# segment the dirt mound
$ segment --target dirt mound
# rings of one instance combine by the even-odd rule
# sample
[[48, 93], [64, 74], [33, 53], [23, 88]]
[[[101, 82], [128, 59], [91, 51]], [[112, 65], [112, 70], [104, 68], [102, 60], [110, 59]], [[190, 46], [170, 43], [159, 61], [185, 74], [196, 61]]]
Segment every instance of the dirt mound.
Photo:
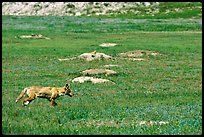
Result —
[[51, 39], [40, 34], [32, 34], [30, 35], [26, 35], [16, 36], [16, 38], [25, 39]]
[[59, 61], [70, 60], [77, 59], [77, 58], [86, 60], [87, 61], [97, 60], [108, 59], [112, 59], [112, 57], [103, 53], [98, 53], [95, 51], [88, 53], [84, 53], [76, 57], [67, 58], [63, 59], [58, 59]]
[[77, 57], [88, 61], [96, 60], [107, 59], [112, 59], [112, 57], [103, 53], [97, 53], [96, 51], [89, 53], [84, 53]]
[[132, 58], [136, 57], [149, 56], [149, 55], [156, 56], [160, 54], [158, 52], [154, 52], [146, 50], [134, 50], [136, 51], [131, 51], [123, 53], [120, 53], [119, 56]]
[[105, 79], [90, 77], [84, 76], [86, 77], [78, 77], [73, 79], [72, 82], [77, 82], [82, 83], [86, 82], [99, 83], [110, 82], [114, 84], [115, 84], [115, 83], [109, 80]]
[[88, 70], [82, 71], [81, 73], [85, 75], [94, 75], [101, 74], [105, 74], [106, 76], [112, 74], [116, 74], [116, 72], [112, 70], [104, 69], [90, 69]]
[[113, 47], [117, 45], [118, 44], [112, 43], [102, 43], [104, 44], [100, 44], [99, 46], [104, 47]]

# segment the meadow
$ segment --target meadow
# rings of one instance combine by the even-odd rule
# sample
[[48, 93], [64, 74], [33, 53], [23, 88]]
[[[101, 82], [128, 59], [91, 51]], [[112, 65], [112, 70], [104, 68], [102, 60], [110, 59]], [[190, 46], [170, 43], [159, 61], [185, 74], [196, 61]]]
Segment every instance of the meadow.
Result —
[[[57, 135], [80, 135], [85, 134], [98, 135], [102, 134], [119, 135], [133, 134], [134, 135], [170, 135], [202, 134], [202, 26], [199, 19], [136, 19], [114, 18], [84, 17], [63, 17], [45, 16], [31, 17], [2, 16], [2, 134], [11, 135], [15, 135], [19, 134], [26, 135], [48, 135], [52, 134]], [[60, 87], [64, 86], [67, 80], [71, 80], [76, 77], [81, 76], [80, 72], [87, 69], [96, 68], [102, 68], [108, 64], [120, 65], [109, 69], [115, 70], [117, 74], [108, 76], [102, 75], [94, 76], [100, 78], [105, 78], [115, 82], [115, 84], [107, 83], [94, 84], [90, 82], [80, 83], [71, 83], [71, 89], [76, 94], [72, 98], [64, 96], [57, 99], [58, 106], [52, 108], [48, 100], [39, 98], [35, 100], [28, 106], [22, 107], [21, 102], [15, 103], [15, 100], [24, 88], [35, 85], [44, 86], [53, 86]], [[111, 55], [114, 59], [107, 60], [97, 60], [88, 62], [80, 59], [65, 61], [60, 61], [57, 59], [77, 56], [83, 53], [95, 51]], [[136, 61], [118, 58], [119, 53], [125, 52], [134, 50], [147, 50], [161, 53], [159, 56], [146, 56], [144, 61]], [[52, 39], [21, 39], [15, 37], [19, 35], [30, 35], [33, 34], [41, 34]], [[117, 43], [119, 46], [111, 47], [100, 47], [98, 45], [103, 43]]]

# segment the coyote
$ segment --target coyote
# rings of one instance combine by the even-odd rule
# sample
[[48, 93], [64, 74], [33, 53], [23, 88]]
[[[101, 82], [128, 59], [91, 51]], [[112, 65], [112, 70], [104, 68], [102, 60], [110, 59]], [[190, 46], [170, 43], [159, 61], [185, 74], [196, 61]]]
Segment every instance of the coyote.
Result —
[[50, 102], [52, 107], [53, 106], [57, 105], [57, 103], [55, 101], [56, 98], [60, 96], [69, 95], [71, 97], [75, 94], [70, 90], [69, 85], [67, 82], [65, 86], [61, 88], [53, 87], [49, 87], [33, 86], [25, 88], [24, 89], [21, 93], [17, 98], [16, 100], [16, 104], [26, 93], [28, 96], [28, 97], [24, 99], [23, 98], [22, 105], [22, 106], [26, 106], [27, 105], [32, 101], [38, 97], [41, 98], [47, 98]]

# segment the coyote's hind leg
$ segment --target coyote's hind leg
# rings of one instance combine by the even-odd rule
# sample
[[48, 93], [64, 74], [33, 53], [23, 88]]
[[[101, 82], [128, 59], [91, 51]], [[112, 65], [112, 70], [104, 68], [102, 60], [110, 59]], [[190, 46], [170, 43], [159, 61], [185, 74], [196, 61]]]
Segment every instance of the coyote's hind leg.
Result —
[[[32, 101], [35, 100], [33, 98], [29, 97], [27, 98], [25, 98], [22, 102], [22, 106], [26, 106], [27, 105]], [[25, 104], [25, 102], [26, 102], [26, 103]]]
[[57, 105], [57, 104], [54, 99], [51, 99], [51, 106], [53, 106]]

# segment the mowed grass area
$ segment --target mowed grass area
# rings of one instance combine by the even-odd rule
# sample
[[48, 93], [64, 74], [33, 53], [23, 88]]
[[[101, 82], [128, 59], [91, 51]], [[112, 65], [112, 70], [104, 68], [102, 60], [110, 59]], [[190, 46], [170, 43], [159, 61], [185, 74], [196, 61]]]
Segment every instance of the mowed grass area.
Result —
[[[26, 17], [3, 16], [2, 19], [2, 126], [2, 134], [25, 134], [32, 135], [41, 134], [45, 135], [50, 134], [137, 134], [202, 134], [202, 31], [201, 33], [202, 26], [198, 20], [184, 19], [105, 19], [89, 17]], [[93, 76], [96, 77], [109, 79], [117, 84], [105, 83], [101, 84], [83, 83], [71, 83], [71, 88], [75, 95], [74, 97], [60, 97], [55, 101], [59, 104], [55, 107], [51, 107], [49, 101], [39, 98], [35, 100], [27, 107], [22, 107], [20, 100], [16, 105], [15, 100], [25, 87], [37, 85], [42, 86], [52, 86], [61, 87], [65, 85], [66, 80], [71, 80], [76, 77], [81, 76], [80, 72], [87, 69], [94, 68], [102, 68], [108, 64], [114, 64], [120, 66], [111, 68], [117, 72], [117, 74], [108, 76], [102, 75]], [[115, 58], [111, 60], [101, 60], [89, 62], [78, 59], [67, 61], [58, 61], [59, 58], [64, 58], [76, 56], [86, 52], [91, 52], [95, 50], [110, 55]], [[126, 59], [118, 58], [118, 54], [124, 52], [134, 50], [147, 50], [161, 53], [161, 55], [145, 57], [145, 61], [134, 61]], [[50, 40], [42, 39], [19, 39], [14, 37], [18, 35], [31, 35], [32, 33], [41, 34], [50, 38]], [[114, 47], [99, 47], [98, 45], [103, 43], [116, 43], [120, 45]]]

